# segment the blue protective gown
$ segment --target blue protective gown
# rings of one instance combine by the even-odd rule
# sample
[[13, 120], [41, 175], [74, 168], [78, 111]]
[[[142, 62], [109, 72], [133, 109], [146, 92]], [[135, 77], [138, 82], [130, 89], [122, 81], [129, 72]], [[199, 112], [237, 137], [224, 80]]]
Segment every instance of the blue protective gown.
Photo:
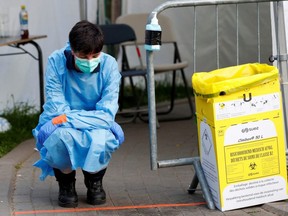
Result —
[[[51, 54], [48, 59], [45, 76], [46, 82], [45, 91], [46, 101], [43, 107], [44, 111], [40, 116], [38, 125], [32, 132], [36, 140], [36, 146], [40, 153], [40, 159], [34, 165], [42, 169], [41, 180], [45, 179], [47, 175], [54, 175], [52, 167], [59, 169], [65, 169], [70, 168], [74, 170], [80, 168], [89, 172], [96, 172], [106, 168], [110, 160], [112, 152], [119, 148], [119, 142], [110, 129], [115, 117], [118, 107], [119, 86], [121, 77], [116, 60], [111, 56], [105, 53], [101, 52], [99, 65], [93, 72], [88, 74], [77, 71], [74, 65], [74, 60], [69, 43], [66, 47]], [[62, 114], [66, 114], [68, 122], [61, 124], [41, 145], [37, 140], [37, 136], [40, 129], [46, 122]]]

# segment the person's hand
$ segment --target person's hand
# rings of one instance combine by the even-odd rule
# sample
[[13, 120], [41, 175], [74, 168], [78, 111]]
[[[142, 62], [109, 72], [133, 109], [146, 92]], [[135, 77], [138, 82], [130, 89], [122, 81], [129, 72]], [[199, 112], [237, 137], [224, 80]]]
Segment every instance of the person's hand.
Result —
[[42, 145], [45, 141], [60, 125], [61, 124], [68, 121], [67, 120], [66, 115], [60, 115], [47, 122], [40, 128], [37, 138], [39, 143]]
[[111, 127], [111, 130], [115, 137], [119, 142], [119, 144], [122, 144], [124, 141], [125, 140], [124, 133], [121, 127], [118, 123], [114, 122], [113, 123]]
[[53, 121], [51, 120], [47, 122], [40, 128], [37, 138], [38, 138], [38, 142], [41, 144], [43, 144], [48, 137], [54, 132], [59, 125], [55, 125], [51, 122]]

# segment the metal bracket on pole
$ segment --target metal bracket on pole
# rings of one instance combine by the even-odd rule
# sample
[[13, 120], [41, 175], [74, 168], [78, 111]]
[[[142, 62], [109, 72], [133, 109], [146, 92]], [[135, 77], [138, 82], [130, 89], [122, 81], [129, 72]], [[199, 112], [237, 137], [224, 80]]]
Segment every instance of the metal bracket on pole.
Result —
[[287, 61], [288, 59], [288, 54], [283, 54], [281, 55], [271, 55], [269, 58], [269, 62], [273, 63], [275, 61]]

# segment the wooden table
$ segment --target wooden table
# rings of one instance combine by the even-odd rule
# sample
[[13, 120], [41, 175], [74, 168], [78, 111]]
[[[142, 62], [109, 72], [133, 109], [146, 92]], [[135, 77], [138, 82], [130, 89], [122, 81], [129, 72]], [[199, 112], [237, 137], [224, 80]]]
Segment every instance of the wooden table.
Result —
[[[45, 35], [32, 35], [28, 37], [30, 38], [25, 39], [21, 39], [21, 37], [0, 37], [0, 47], [3, 46], [7, 46], [19, 49], [22, 51], [20, 52], [16, 52], [0, 54], [0, 57], [3, 56], [13, 55], [26, 54], [30, 55], [33, 58], [38, 61], [39, 73], [39, 79], [40, 99], [40, 109], [41, 113], [43, 111], [44, 99], [44, 92], [43, 63], [43, 57], [41, 47], [34, 41], [40, 39], [48, 37]], [[38, 57], [34, 56], [34, 55], [23, 48], [24, 44], [25, 46], [26, 44], [30, 44], [34, 46], [37, 49]]]

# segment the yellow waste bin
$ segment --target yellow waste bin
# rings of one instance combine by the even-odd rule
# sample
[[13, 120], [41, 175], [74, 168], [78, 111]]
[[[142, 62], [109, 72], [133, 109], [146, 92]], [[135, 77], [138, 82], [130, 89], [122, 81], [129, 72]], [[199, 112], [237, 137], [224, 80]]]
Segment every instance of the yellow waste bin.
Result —
[[197, 72], [192, 75], [192, 84], [195, 96], [200, 160], [216, 207], [222, 211], [234, 209], [287, 199], [287, 176], [285, 146], [284, 126], [281, 95], [278, 71], [276, 67], [265, 64], [254, 63], [224, 68], [208, 72]]

